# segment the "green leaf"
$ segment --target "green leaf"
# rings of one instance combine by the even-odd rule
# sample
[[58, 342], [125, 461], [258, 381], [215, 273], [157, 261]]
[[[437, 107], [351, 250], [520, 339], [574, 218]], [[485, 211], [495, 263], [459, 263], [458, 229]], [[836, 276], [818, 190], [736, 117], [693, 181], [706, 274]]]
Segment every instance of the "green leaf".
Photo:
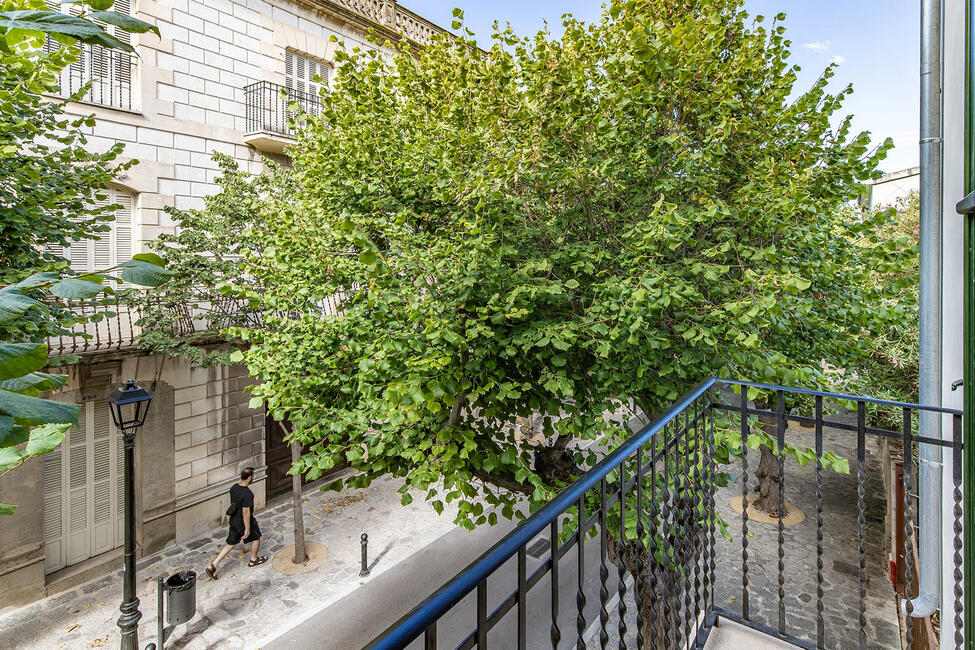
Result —
[[413, 497], [407, 492], [403, 492], [401, 499], [401, 505], [406, 506], [412, 503]]
[[0, 447], [0, 475], [1, 475], [20, 465], [24, 460], [24, 455], [22, 451], [16, 447]]
[[59, 281], [61, 276], [56, 272], [44, 272], [34, 274], [17, 283], [15, 286], [18, 287], [27, 289]]
[[173, 271], [142, 260], [134, 259], [122, 264], [122, 271], [121, 276], [124, 281], [143, 286], [155, 287], [163, 284], [176, 274]]
[[157, 254], [149, 252], [147, 253], [139, 253], [132, 256], [132, 260], [137, 260], [144, 261], [159, 267], [166, 268], [165, 260]]
[[[138, 19], [128, 15], [112, 11], [93, 11], [90, 16], [96, 20], [120, 27], [126, 31], [132, 33], [144, 33], [150, 31], [154, 32], [158, 37], [160, 34], [158, 27], [150, 23]], [[133, 256], [134, 259], [138, 256]]]
[[49, 400], [20, 394], [0, 389], [0, 411], [12, 416], [25, 424], [38, 424], [59, 423], [76, 424], [80, 408], [78, 404]]
[[8, 504], [0, 503], [0, 516], [6, 516], [13, 515], [17, 507], [16, 505], [12, 505]]
[[64, 441], [66, 432], [72, 426], [69, 424], [47, 424], [42, 426], [36, 427], [30, 432], [30, 436], [24, 451], [25, 456], [33, 457], [48, 453], [58, 447]]
[[39, 372], [33, 372], [26, 375], [5, 380], [0, 380], [0, 389], [26, 394], [35, 395], [62, 387], [68, 379], [68, 375], [55, 374]]
[[90, 298], [95, 296], [105, 289], [104, 285], [89, 280], [78, 278], [66, 278], [51, 286], [50, 290], [53, 295], [63, 298]]
[[48, 352], [47, 345], [43, 343], [0, 343], [0, 380], [16, 379], [45, 367], [48, 362]]
[[19, 318], [30, 309], [42, 309], [45, 307], [39, 302], [24, 294], [22, 290], [16, 287], [6, 287], [0, 290], [0, 323], [8, 322], [15, 319]]
[[123, 42], [111, 36], [95, 23], [80, 17], [49, 10], [17, 10], [13, 11], [0, 12], [0, 27], [9, 30], [15, 29], [52, 34], [58, 34], [82, 41], [88, 44], [96, 44], [111, 49], [119, 49], [129, 52], [135, 51], [131, 45]]

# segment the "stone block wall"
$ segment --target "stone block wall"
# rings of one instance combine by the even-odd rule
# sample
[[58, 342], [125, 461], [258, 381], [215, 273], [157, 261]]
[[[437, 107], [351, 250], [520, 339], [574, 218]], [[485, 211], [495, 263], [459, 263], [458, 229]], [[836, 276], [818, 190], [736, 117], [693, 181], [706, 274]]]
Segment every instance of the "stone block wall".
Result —
[[90, 104], [71, 104], [69, 113], [96, 115], [96, 125], [88, 129], [89, 149], [103, 151], [120, 141], [126, 144], [124, 156], [141, 162], [116, 182], [119, 187], [136, 194], [137, 239], [142, 245], [164, 232], [172, 232], [174, 224], [162, 208], [171, 205], [181, 209], [201, 208], [205, 197], [218, 191], [214, 181], [220, 173], [210, 154], [215, 151], [233, 157], [246, 171], [259, 172], [262, 153], [244, 143], [246, 123], [245, 85], [261, 81], [285, 84], [285, 53], [287, 49], [331, 63], [339, 45], [328, 40], [334, 35], [348, 48], [369, 48], [362, 26], [326, 8], [332, 3], [315, 3], [255, 0], [141, 0], [137, 5], [137, 16], [160, 27], [161, 38], [151, 33], [137, 36], [138, 68], [137, 110], [123, 110]]

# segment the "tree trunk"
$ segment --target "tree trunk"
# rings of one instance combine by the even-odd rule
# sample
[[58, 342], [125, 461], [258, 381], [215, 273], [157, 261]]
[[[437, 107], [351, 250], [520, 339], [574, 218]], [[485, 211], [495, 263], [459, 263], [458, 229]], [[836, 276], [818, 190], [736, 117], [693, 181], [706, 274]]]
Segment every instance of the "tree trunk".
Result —
[[[293, 521], [294, 525], [294, 551], [293, 564], [301, 564], [308, 560], [305, 545], [303, 516], [301, 474], [295, 474], [292, 478]], [[300, 459], [302, 446], [297, 440], [290, 445], [292, 462], [296, 463]], [[277, 423], [285, 439], [290, 433], [283, 422]]]
[[[780, 516], [779, 509], [780, 491], [778, 468], [778, 458], [767, 445], [760, 445], [760, 460], [755, 472], [758, 483], [755, 488], [758, 497], [750, 506], [767, 515], [774, 518]], [[759, 426], [764, 433], [774, 439], [777, 439], [777, 423], [774, 417], [759, 415]], [[771, 408], [768, 404], [759, 408]], [[781, 516], [785, 516], [784, 511]]]
[[[693, 588], [693, 580], [688, 577], [702, 549], [704, 529], [691, 510], [689, 521], [682, 511], [672, 510], [670, 522], [662, 524], [677, 527], [658, 539], [673, 550], [672, 566], [658, 563], [644, 544], [635, 540], [627, 540], [623, 548], [622, 564], [633, 579], [634, 602], [642, 602], [638, 620], [643, 620], [642, 631], [644, 647], [667, 648], [679, 637], [688, 616], [694, 616], [686, 607], [685, 591]], [[618, 540], [610, 535], [607, 547], [607, 561], [615, 566], [618, 558]], [[680, 502], [671, 507], [681, 508]]]
[[760, 461], [755, 473], [758, 483], [755, 488], [758, 498], [748, 507], [753, 507], [771, 517], [779, 517], [779, 497], [778, 459], [767, 445], [760, 445]]
[[[292, 494], [293, 504], [294, 534], [294, 553], [293, 564], [302, 564], [308, 560], [305, 545], [302, 499], [302, 485], [301, 474], [296, 474], [292, 476], [293, 484]], [[291, 443], [291, 454], [293, 463], [300, 459], [302, 445], [297, 440]]]

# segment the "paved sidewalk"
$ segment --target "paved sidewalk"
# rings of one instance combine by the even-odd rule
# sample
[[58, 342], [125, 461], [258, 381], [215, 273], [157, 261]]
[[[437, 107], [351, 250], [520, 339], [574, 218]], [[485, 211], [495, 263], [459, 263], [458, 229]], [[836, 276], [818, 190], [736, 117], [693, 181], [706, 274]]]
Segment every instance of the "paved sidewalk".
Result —
[[[191, 650], [257, 648], [335, 602], [455, 528], [452, 523], [455, 512], [448, 508], [440, 517], [422, 499], [424, 494], [414, 493], [415, 503], [403, 508], [396, 490], [400, 483], [384, 478], [365, 490], [323, 493], [314, 488], [304, 495], [306, 541], [324, 543], [330, 555], [319, 569], [303, 575], [285, 576], [272, 571], [270, 562], [250, 569], [240, 545], [220, 566], [219, 580], [211, 581], [203, 569], [224, 543], [226, 528], [215, 529], [192, 541], [170, 547], [139, 561], [140, 647], [155, 639], [156, 621], [155, 577], [188, 568], [198, 573], [197, 615], [189, 624], [179, 625], [165, 647]], [[121, 594], [122, 577], [118, 571], [0, 617], [1, 648], [116, 648], [120, 642], [116, 622]], [[270, 556], [293, 542], [290, 499], [257, 514], [263, 533], [261, 553]], [[371, 576], [359, 579], [360, 533], [368, 532]]]

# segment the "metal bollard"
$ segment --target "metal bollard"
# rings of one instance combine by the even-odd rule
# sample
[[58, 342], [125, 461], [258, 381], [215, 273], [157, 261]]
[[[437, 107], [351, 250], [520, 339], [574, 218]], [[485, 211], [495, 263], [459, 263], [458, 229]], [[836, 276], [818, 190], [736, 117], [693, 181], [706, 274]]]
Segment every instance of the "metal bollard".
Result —
[[361, 569], [359, 575], [361, 577], [366, 577], [370, 575], [370, 571], [368, 567], [367, 555], [368, 535], [364, 532], [361, 536]]

